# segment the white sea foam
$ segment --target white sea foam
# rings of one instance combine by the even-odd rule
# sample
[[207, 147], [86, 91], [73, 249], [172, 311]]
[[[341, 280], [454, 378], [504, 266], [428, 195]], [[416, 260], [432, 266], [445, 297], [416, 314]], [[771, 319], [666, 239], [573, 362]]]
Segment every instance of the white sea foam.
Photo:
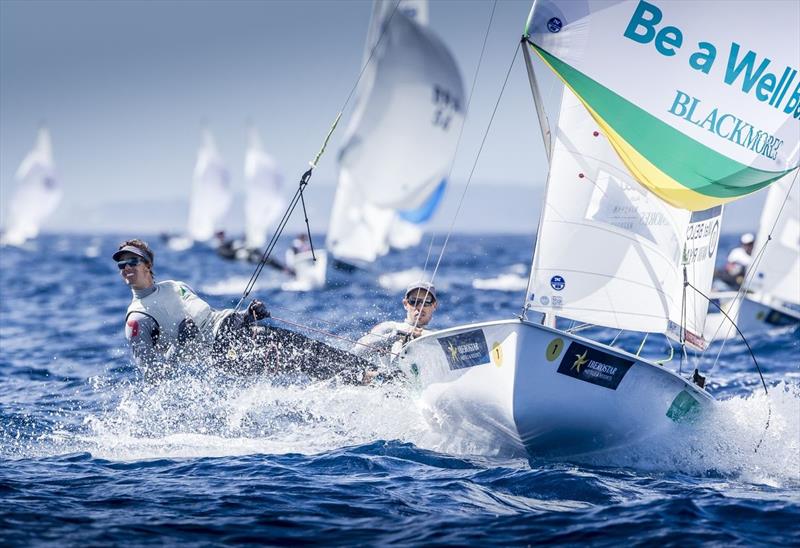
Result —
[[472, 281], [472, 287], [481, 290], [518, 291], [524, 291], [527, 286], [528, 278], [516, 274], [506, 273], [493, 278], [489, 278], [485, 279], [477, 278]]
[[[250, 280], [250, 276], [232, 276], [212, 283], [207, 284], [200, 286], [200, 292], [209, 295], [234, 295], [242, 293]], [[262, 276], [256, 284], [253, 290], [277, 289], [281, 287], [282, 281], [280, 280]]]

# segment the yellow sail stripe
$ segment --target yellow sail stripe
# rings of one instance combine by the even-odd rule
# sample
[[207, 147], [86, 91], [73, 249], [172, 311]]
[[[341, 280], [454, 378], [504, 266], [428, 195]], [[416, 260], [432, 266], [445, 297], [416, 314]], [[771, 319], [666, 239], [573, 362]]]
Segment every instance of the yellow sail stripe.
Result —
[[673, 206], [693, 211], [703, 210], [738, 199], [735, 195], [728, 198], [709, 196], [700, 193], [686, 187], [657, 167], [641, 154], [614, 130], [555, 69], [536, 49], [532, 48], [542, 60], [577, 97], [600, 127], [624, 165], [638, 182], [661, 199]]

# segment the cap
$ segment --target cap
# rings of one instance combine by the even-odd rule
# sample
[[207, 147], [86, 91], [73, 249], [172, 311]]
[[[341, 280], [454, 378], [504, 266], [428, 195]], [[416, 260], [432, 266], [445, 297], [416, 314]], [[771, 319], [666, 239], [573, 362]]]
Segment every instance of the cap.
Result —
[[422, 290], [427, 291], [434, 300], [437, 300], [436, 291], [435, 287], [432, 283], [421, 281], [410, 284], [409, 286], [408, 286], [404, 295], [406, 297], [413, 291], [418, 289]]
[[112, 257], [114, 261], [119, 261], [124, 253], [130, 253], [138, 256], [144, 259], [147, 263], [152, 264], [152, 256], [145, 251], [135, 246], [130, 245], [126, 245], [114, 253]]
[[746, 245], [754, 243], [755, 237], [753, 234], [748, 232], [748, 233], [743, 234], [740, 239], [741, 244]]

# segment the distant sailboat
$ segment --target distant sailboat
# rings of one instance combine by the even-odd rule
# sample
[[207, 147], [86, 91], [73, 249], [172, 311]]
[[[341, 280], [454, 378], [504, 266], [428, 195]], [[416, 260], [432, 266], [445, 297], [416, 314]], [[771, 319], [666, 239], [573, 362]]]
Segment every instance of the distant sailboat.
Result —
[[10, 202], [8, 213], [9, 221], [5, 231], [0, 238], [0, 244], [18, 246], [38, 235], [41, 225], [56, 209], [62, 198], [62, 188], [56, 174], [52, 156], [52, 147], [49, 131], [42, 127], [38, 132], [36, 144], [23, 160], [16, 173], [18, 184], [17, 190]]
[[250, 249], [263, 250], [267, 240], [268, 231], [272, 228], [286, 206], [286, 201], [282, 194], [283, 178], [274, 159], [264, 151], [259, 134], [255, 127], [249, 129], [248, 145], [244, 164], [245, 186], [245, 248]]
[[[798, 168], [798, 135], [796, 121], [771, 105], [724, 83], [719, 73], [709, 76], [687, 61], [688, 54], [673, 58], [655, 35], [642, 30], [663, 20], [684, 31], [687, 45], [706, 39], [728, 46], [746, 36], [762, 57], [774, 60], [777, 67], [798, 67], [800, 49], [782, 47], [786, 40], [796, 40], [797, 3], [778, 20], [772, 15], [788, 6], [778, 1], [743, 4], [733, 11], [717, 3], [598, 0], [567, 2], [536, 0], [522, 40], [550, 167], [522, 318], [461, 325], [409, 341], [397, 363], [420, 384], [426, 417], [451, 434], [500, 435], [537, 456], [575, 457], [641, 443], [654, 434], [674, 432], [675, 423], [705, 421], [716, 402], [699, 374], [686, 377], [640, 355], [647, 334], [663, 334], [687, 348], [703, 349], [707, 343], [702, 334], [708, 305], [698, 292], [709, 293], [719, 236], [722, 204], [762, 188]], [[785, 143], [772, 158], [735, 144], [668, 111], [680, 92], [759, 123], [760, 130]], [[565, 83], [555, 131], [551, 142], [530, 57], [531, 50]], [[646, 333], [639, 350], [634, 353], [578, 335], [584, 324]], [[556, 316], [577, 322], [575, 329], [556, 329]], [[542, 314], [542, 324], [526, 318], [531, 311]]]
[[[800, 181], [795, 171], [784, 177], [770, 187], [762, 212], [758, 234], [753, 248], [754, 262], [745, 274], [745, 291], [719, 294], [720, 306], [746, 337], [771, 329], [800, 325]], [[706, 329], [706, 336], [721, 339], [738, 337], [738, 332], [721, 313], [709, 314]], [[763, 256], [758, 256], [763, 248]]]
[[186, 236], [166, 238], [170, 248], [177, 251], [188, 249], [196, 242], [210, 242], [216, 245], [218, 241], [212, 240], [220, 229], [220, 221], [227, 212], [232, 202], [232, 192], [230, 186], [230, 174], [218, 151], [215, 140], [210, 130], [204, 128], [194, 170], [189, 209], [189, 213]]
[[326, 241], [327, 249], [337, 261], [361, 265], [373, 261], [393, 248], [406, 248], [419, 243], [424, 225], [433, 215], [445, 191], [446, 180], [463, 120], [465, 107], [463, 83], [453, 56], [437, 36], [428, 28], [428, 6], [426, 0], [401, 0], [398, 5], [393, 1], [375, 1], [364, 53], [365, 64], [375, 48], [375, 53], [367, 65], [358, 93], [357, 103], [340, 154], [340, 174]]

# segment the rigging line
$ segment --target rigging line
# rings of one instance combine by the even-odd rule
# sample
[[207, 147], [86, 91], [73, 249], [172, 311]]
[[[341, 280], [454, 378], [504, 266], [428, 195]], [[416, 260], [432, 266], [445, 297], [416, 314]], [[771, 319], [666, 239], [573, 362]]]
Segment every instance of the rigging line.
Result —
[[[317, 317], [308, 316], [307, 311], [300, 311], [286, 307], [284, 307], [277, 305], [270, 305], [269, 309], [274, 309], [281, 310], [295, 314], [299, 316], [301, 315], [305, 318], [311, 320], [333, 327], [339, 327], [340, 324], [335, 322]], [[373, 334], [386, 340], [391, 339], [393, 335]], [[369, 346], [368, 344], [363, 346]], [[281, 321], [286, 321], [282, 319]]]
[[269, 317], [273, 319], [294, 327], [318, 333], [333, 338], [345, 341], [355, 345], [363, 346], [375, 352], [390, 355], [394, 357], [399, 357], [400, 354], [368, 344], [359, 342], [358, 340], [353, 340], [347, 337], [341, 336], [325, 330], [315, 328], [288, 320], [284, 318], [273, 316]]
[[[487, 42], [494, 16], [497, 3], [497, 0], [494, 0], [488, 23], [486, 29], [477, 66], [474, 74], [472, 83], [465, 108], [464, 119], [460, 128], [455, 148], [447, 175], [447, 180], [450, 180], [453, 172], [467, 119], [470, 109], [471, 102], [474, 96], [474, 92], [482, 64]], [[432, 249], [436, 236], [432, 234], [430, 240], [428, 251], [423, 269], [423, 274], [427, 271]]]
[[711, 304], [715, 306], [736, 328], [747, 348], [756, 367], [766, 395], [768, 395], [767, 387], [759, 364], [746, 338], [736, 325], [730, 318], [721, 308], [720, 306], [715, 303], [701, 291], [690, 283], [686, 284], [703, 297]]
[[[305, 211], [305, 204], [303, 198], [303, 190], [308, 183], [312, 173], [324, 151], [332, 134], [358, 86], [368, 66], [384, 37], [389, 24], [396, 12], [401, 0], [397, 0], [391, 13], [384, 23], [380, 27], [380, 33], [369, 55], [339, 112], [320, 149], [315, 158], [310, 163], [311, 169], [307, 170], [301, 178], [300, 184], [290, 205], [287, 209], [272, 239], [265, 250], [262, 258], [251, 277], [242, 296], [233, 311], [238, 311], [244, 301], [252, 290], [271, 253], [297, 204], [298, 198], [302, 201]], [[310, 238], [310, 229], [306, 215], [306, 222]], [[313, 255], [313, 243], [312, 248]]]
[[482, 139], [479, 149], [472, 166], [467, 182], [459, 200], [457, 208], [452, 220], [444, 241], [431, 277], [431, 282], [435, 277], [439, 268], [453, 230], [455, 222], [463, 205], [464, 200], [472, 179], [491, 127], [512, 70], [521, 46], [521, 42], [517, 42], [512, 60], [508, 69], [501, 89]]

